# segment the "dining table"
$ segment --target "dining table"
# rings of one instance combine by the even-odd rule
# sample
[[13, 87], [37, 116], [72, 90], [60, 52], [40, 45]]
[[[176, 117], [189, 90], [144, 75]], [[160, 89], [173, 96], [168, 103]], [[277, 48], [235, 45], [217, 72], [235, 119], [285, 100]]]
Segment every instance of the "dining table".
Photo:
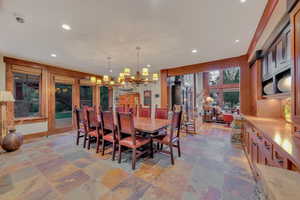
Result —
[[138, 117], [134, 117], [134, 125], [136, 129], [137, 130], [141, 132], [149, 134], [153, 134], [157, 133], [162, 130], [166, 128], [171, 124], [171, 120], [167, 119], [162, 119], [148, 118]]

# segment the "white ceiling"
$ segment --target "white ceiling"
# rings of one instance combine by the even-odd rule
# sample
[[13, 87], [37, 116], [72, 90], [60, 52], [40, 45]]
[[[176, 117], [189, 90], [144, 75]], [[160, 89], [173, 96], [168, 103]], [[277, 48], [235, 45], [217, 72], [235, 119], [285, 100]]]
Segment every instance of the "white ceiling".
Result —
[[[57, 65], [76, 70], [87, 72], [103, 74], [108, 72], [107, 65], [107, 57], [111, 55], [113, 72], [116, 76], [125, 66], [136, 67], [136, 46], [141, 46], [141, 65], [152, 64], [150, 71], [158, 71], [159, 69], [203, 62], [246, 54], [247, 50], [267, 0], [249, 0], [241, 5], [240, 0], [4, 0], [0, 1], [0, 53], [7, 55], [50, 64]], [[23, 16], [25, 20], [24, 24], [17, 23], [14, 16], [15, 14]], [[69, 24], [73, 29], [67, 32], [61, 28], [64, 23]], [[190, 53], [194, 48], [199, 50], [196, 54]], [[56, 58], [50, 57], [52, 53], [58, 54]], [[239, 43], [234, 42], [238, 39]]]

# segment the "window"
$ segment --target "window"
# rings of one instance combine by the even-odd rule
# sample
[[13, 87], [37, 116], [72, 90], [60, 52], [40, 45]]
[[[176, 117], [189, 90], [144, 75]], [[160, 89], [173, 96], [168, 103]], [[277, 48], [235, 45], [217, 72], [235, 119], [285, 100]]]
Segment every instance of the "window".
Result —
[[81, 107], [86, 106], [93, 106], [93, 90], [92, 86], [80, 86], [80, 105]]
[[14, 81], [14, 91], [15, 101], [14, 108], [15, 118], [34, 117], [40, 116], [40, 82], [41, 76], [39, 75], [34, 75], [18, 73], [14, 72], [16, 73], [13, 73]]
[[223, 72], [223, 83], [226, 84], [236, 84], [240, 83], [240, 68], [238, 67], [233, 67], [231, 68], [225, 69]]
[[56, 128], [60, 128], [71, 127], [72, 125], [72, 85], [59, 83], [56, 83], [55, 86], [55, 124]]

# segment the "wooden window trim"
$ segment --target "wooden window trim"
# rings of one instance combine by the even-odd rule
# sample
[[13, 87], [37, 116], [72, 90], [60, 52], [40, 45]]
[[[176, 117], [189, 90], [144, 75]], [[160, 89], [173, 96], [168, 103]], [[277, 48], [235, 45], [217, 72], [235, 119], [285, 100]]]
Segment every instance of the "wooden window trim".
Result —
[[34, 123], [43, 122], [47, 121], [49, 119], [46, 117], [27, 117], [23, 118], [15, 118], [14, 121], [15, 125], [26, 124]]

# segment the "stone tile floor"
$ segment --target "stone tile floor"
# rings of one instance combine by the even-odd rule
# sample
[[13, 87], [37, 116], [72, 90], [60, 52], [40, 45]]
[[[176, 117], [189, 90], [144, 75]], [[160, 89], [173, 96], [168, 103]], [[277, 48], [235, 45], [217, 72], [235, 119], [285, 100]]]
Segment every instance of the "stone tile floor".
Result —
[[110, 150], [106, 155], [95, 154], [95, 147], [89, 151], [75, 145], [75, 136], [72, 132], [35, 140], [23, 145], [21, 149], [12, 153], [0, 153], [0, 200], [40, 200], [73, 199], [98, 200], [113, 199], [132, 200], [136, 199], [147, 200], [163, 199], [168, 200], [176, 199], [199, 200], [222, 200], [259, 199], [257, 192], [257, 186], [253, 178], [246, 158], [241, 148], [232, 145], [230, 141], [230, 131], [223, 128], [209, 127], [204, 126], [199, 130], [197, 135], [187, 135], [182, 138], [182, 155], [180, 159], [176, 153], [175, 166], [171, 165], [169, 156], [158, 153], [154, 154], [154, 159], [144, 158], [139, 160], [135, 171], [131, 170], [130, 153], [124, 154], [121, 165], [111, 159], [111, 154]]

